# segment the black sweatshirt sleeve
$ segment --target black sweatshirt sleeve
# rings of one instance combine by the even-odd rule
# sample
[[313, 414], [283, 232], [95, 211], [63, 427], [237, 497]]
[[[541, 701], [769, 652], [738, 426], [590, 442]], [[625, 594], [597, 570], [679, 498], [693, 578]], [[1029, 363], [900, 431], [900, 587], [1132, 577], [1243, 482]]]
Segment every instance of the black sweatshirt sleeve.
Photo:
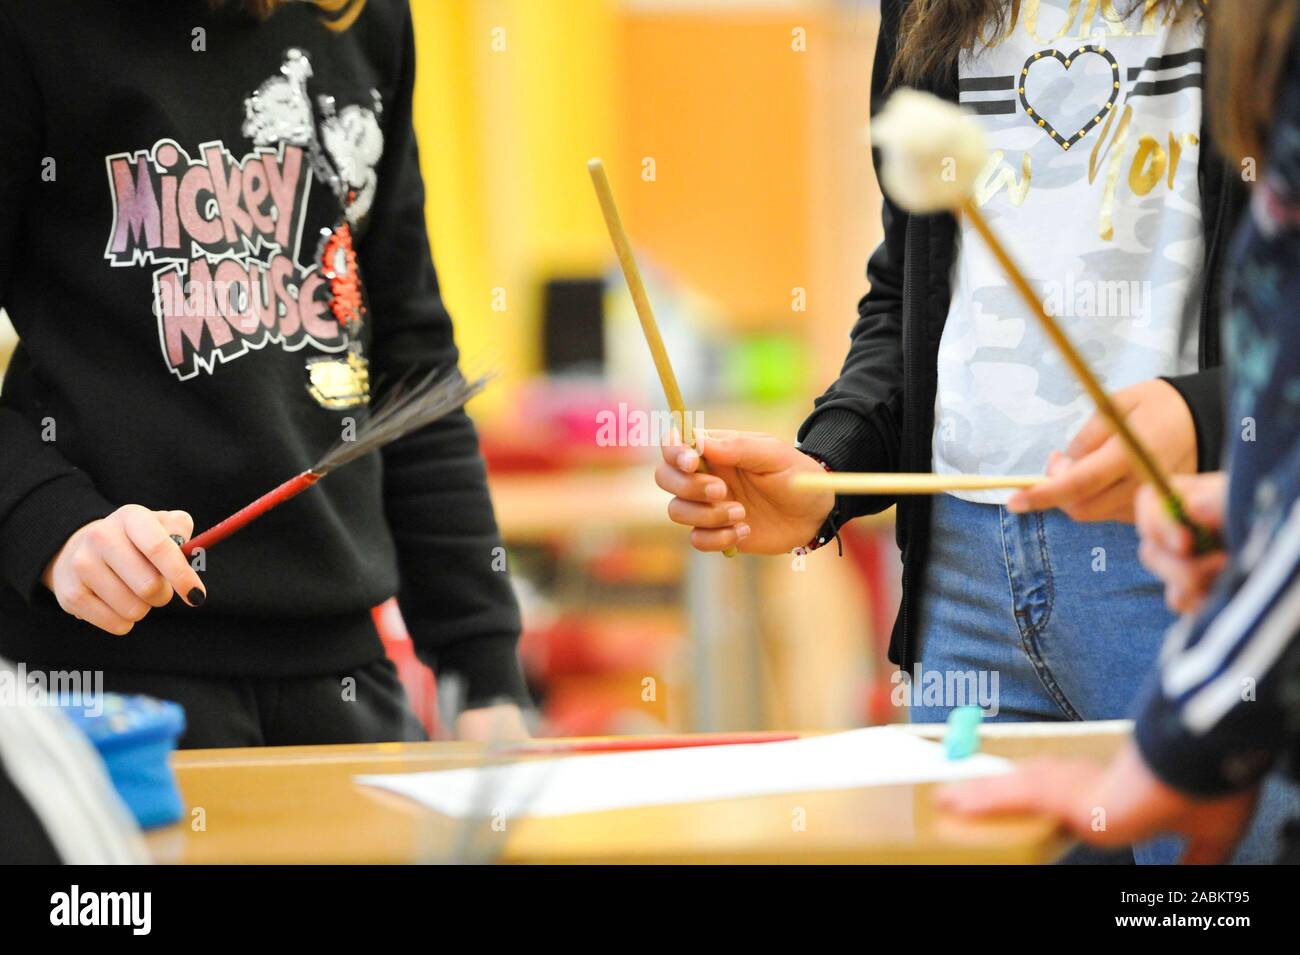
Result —
[[[850, 349], [837, 380], [815, 402], [815, 410], [801, 427], [798, 436], [801, 449], [821, 460], [834, 471], [898, 471], [901, 449], [903, 353], [902, 342], [903, 261], [908, 215], [886, 197], [883, 202], [884, 240], [868, 260], [866, 273], [871, 287], [858, 304], [858, 318], [850, 334]], [[883, 107], [902, 3], [882, 3], [882, 20], [872, 74], [872, 114]], [[894, 502], [890, 497], [854, 496], [836, 499], [836, 522], [883, 510]], [[879, 150], [873, 150], [873, 162], [879, 172]]]
[[[486, 483], [486, 471], [473, 424], [462, 409], [390, 446], [384, 452], [386, 514], [398, 549], [400, 577], [399, 604], [420, 658], [443, 676], [453, 674], [463, 680], [466, 706], [477, 706], [505, 698], [523, 704], [527, 698], [516, 650], [521, 625], [517, 605], [504, 566], [504, 553]], [[395, 381], [405, 375], [453, 365], [458, 359], [451, 320], [442, 302], [428, 242], [417, 145], [411, 120], [415, 64], [414, 38], [408, 12], [399, 87], [387, 119], [385, 152], [379, 170], [379, 185], [368, 231], [357, 247], [369, 294], [373, 325], [372, 380]]]
[[1183, 376], [1168, 377], [1164, 379], [1180, 394], [1192, 414], [1197, 445], [1197, 470], [1202, 473], [1219, 470], [1224, 444], [1226, 399], [1223, 369], [1219, 367]]
[[[114, 508], [99, 494], [87, 475], [65, 460], [54, 443], [43, 441], [40, 428], [20, 412], [11, 398], [0, 399], [0, 582], [18, 591], [29, 603], [40, 591], [40, 574], [70, 536], [83, 525], [111, 513]], [[0, 9], [0, 88], [7, 104], [0, 114], [0, 247], [0, 308], [5, 304], [22, 241], [25, 195], [41, 186], [41, 129], [39, 92], [15, 32], [4, 11]]]

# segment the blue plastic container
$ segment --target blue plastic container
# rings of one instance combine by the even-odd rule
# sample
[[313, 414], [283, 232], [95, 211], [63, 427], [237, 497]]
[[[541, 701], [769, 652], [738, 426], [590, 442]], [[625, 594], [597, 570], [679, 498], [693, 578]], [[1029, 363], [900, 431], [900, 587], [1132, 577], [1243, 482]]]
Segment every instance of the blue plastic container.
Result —
[[175, 822], [183, 816], [184, 808], [169, 760], [185, 727], [184, 711], [178, 704], [140, 695], [130, 696], [108, 693], [96, 697], [88, 703], [72, 700], [61, 701], [61, 709], [73, 724], [86, 735], [104, 762], [113, 785], [141, 828], [150, 828]]

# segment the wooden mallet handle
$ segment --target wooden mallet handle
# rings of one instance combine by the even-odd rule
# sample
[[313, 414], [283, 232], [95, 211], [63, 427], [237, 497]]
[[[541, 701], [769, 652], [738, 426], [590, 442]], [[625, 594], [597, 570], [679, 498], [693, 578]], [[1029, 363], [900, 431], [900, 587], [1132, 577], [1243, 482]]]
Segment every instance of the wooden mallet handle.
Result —
[[1205, 553], [1221, 546], [1214, 532], [1196, 523], [1188, 517], [1181, 499], [1156, 459], [1132, 430], [1114, 402], [1061, 327], [1048, 313], [1021, 270], [992, 230], [973, 199], [967, 199], [961, 209], [980, 235], [1044, 330], [1128, 451], [1145, 480], [1154, 485], [1172, 517], [1192, 532], [1197, 553]]
[[831, 491], [837, 494], [862, 495], [926, 495], [958, 491], [1016, 489], [1033, 487], [1047, 480], [1045, 475], [1021, 475], [999, 476], [960, 474], [911, 473], [826, 472], [797, 474], [792, 478], [791, 487], [797, 490], [818, 491]]

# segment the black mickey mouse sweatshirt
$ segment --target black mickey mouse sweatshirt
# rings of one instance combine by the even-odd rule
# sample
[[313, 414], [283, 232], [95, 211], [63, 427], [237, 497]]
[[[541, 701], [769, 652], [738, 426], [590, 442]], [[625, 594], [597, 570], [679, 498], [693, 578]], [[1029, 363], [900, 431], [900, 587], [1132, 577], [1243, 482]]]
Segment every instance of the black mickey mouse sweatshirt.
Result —
[[368, 610], [396, 593], [421, 658], [466, 680], [468, 704], [524, 694], [516, 653], [520, 617], [507, 579], [475, 430], [463, 410], [343, 470], [206, 553], [207, 605], [193, 610], [178, 600], [150, 614], [125, 637], [110, 636], [61, 611], [39, 577], [73, 531], [127, 503], [191, 512], [200, 531], [306, 467], [364, 417], [386, 382], [457, 361], [452, 325], [440, 298], [425, 231], [424, 197], [412, 124], [414, 39], [405, 0], [356, 0], [331, 13], [309, 4], [290, 4], [261, 24], [234, 8], [213, 12], [205, 0], [0, 0], [0, 300], [21, 336], [0, 399], [0, 654], [35, 667], [261, 676], [339, 674], [383, 655]]

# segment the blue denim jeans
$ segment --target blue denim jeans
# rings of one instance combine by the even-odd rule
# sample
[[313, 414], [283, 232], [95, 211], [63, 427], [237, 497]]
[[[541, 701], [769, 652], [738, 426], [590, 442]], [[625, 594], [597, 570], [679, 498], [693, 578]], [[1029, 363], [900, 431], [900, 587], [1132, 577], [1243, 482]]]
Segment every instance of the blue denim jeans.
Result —
[[[912, 722], [944, 722], [954, 705], [980, 701], [992, 719], [1014, 721], [1099, 720], [1127, 717], [1154, 664], [1165, 632], [1175, 618], [1164, 604], [1162, 585], [1139, 564], [1135, 529], [1120, 523], [1075, 523], [1059, 511], [1016, 516], [998, 505], [970, 503], [945, 494], [934, 499], [929, 551], [921, 607], [918, 649], [923, 672], [971, 675], [965, 680], [945, 679], [945, 684], [995, 690], [991, 709], [987, 700], [917, 698], [927, 681], [923, 675], [913, 684]], [[1275, 773], [1265, 785], [1254, 821], [1234, 862], [1272, 862], [1282, 846], [1280, 831], [1287, 819], [1300, 814], [1300, 788]], [[1182, 850], [1179, 839], [1166, 838], [1134, 849], [1138, 862], [1174, 862]]]

